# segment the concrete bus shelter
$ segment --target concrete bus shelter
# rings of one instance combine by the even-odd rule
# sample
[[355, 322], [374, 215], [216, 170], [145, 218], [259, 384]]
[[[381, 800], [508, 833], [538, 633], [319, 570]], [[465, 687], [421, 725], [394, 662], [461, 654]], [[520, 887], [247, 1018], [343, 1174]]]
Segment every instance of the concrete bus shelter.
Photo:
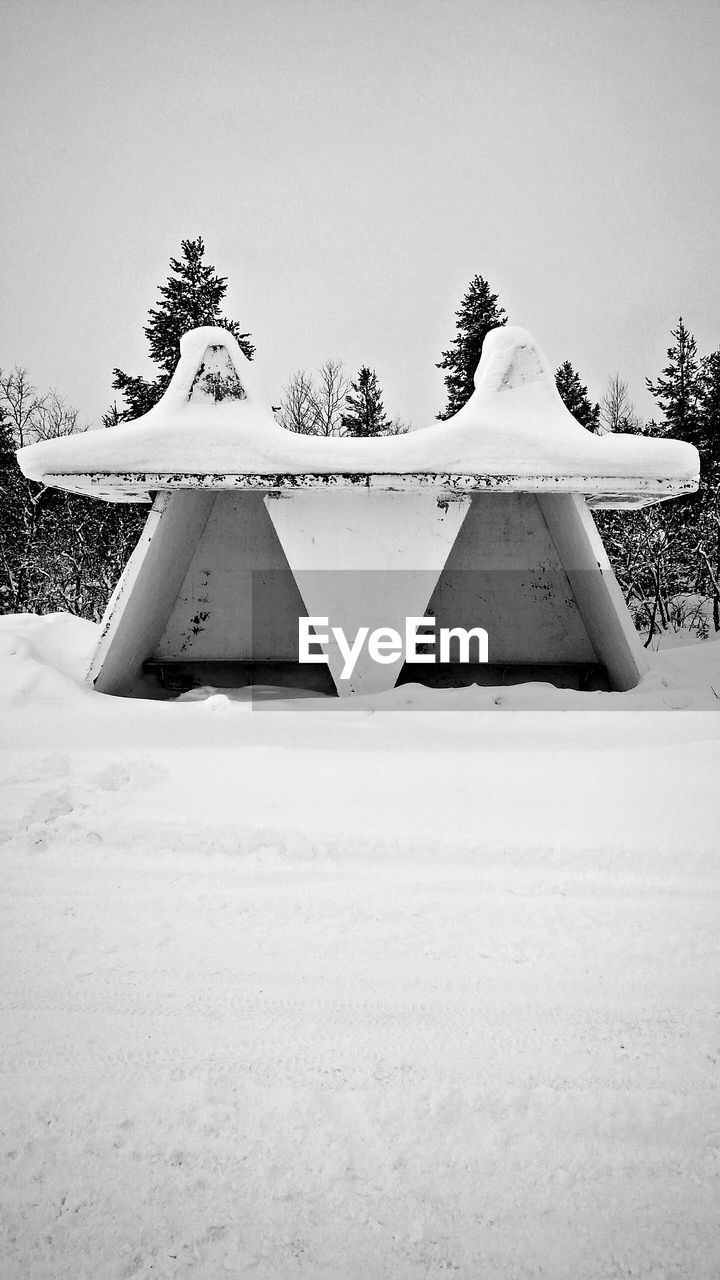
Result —
[[[48, 485], [114, 502], [153, 502], [147, 523], [106, 611], [87, 679], [101, 692], [133, 696], [153, 676], [171, 690], [197, 685], [294, 685], [347, 695], [391, 689], [397, 681], [496, 684], [537, 678], [575, 687], [630, 689], [645, 669], [645, 656], [592, 517], [591, 508], [633, 508], [695, 491], [699, 477], [698, 452], [685, 442], [617, 434], [595, 435], [578, 424], [560, 400], [550, 366], [527, 331], [509, 326], [487, 335], [472, 396], [455, 417], [394, 438], [323, 438], [291, 434], [278, 424], [233, 336], [221, 328], [200, 328], [183, 336], [179, 363], [162, 401], [136, 422], [31, 445], [17, 454], [25, 474]], [[327, 667], [298, 662], [298, 619], [320, 616], [352, 637], [360, 626], [404, 630], [407, 617], [433, 617], [437, 628], [487, 629], [488, 664], [456, 660], [433, 665], [396, 658], [382, 664], [361, 657], [350, 679], [342, 679], [343, 658], [332, 640], [326, 647]]]

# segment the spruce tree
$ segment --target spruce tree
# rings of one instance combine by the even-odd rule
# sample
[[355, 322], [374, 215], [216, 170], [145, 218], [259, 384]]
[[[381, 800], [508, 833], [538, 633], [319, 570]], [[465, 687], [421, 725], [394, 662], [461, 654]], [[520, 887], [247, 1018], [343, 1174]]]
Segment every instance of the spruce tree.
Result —
[[702, 461], [714, 469], [716, 473], [720, 473], [720, 349], [702, 359], [700, 377], [701, 395], [700, 408], [700, 441], [699, 445]]
[[597, 433], [600, 423], [600, 404], [593, 405], [589, 398], [587, 388], [581, 382], [578, 374], [569, 361], [565, 361], [556, 371], [555, 379], [558, 391], [566, 407], [581, 425], [592, 431]]
[[364, 365], [360, 370], [356, 382], [351, 382], [351, 390], [347, 396], [341, 421], [342, 429], [346, 435], [361, 437], [372, 437], [387, 433], [391, 425], [384, 408], [382, 397], [375, 371]]
[[663, 414], [662, 428], [665, 433], [702, 447], [701, 403], [703, 390], [700, 363], [698, 359], [696, 342], [692, 334], [688, 331], [680, 317], [677, 329], [671, 332], [676, 344], [667, 350], [668, 363], [655, 383], [646, 377], [646, 386], [656, 400]]
[[182, 240], [182, 259], [170, 258], [171, 273], [165, 285], [159, 286], [160, 297], [157, 307], [149, 311], [149, 323], [143, 328], [149, 344], [151, 358], [161, 371], [155, 380], [129, 375], [118, 369], [114, 370], [113, 389], [123, 395], [127, 408], [121, 415], [123, 420], [133, 419], [148, 411], [160, 398], [167, 387], [178, 360], [180, 337], [189, 330], [206, 324], [225, 328], [236, 338], [244, 354], [251, 360], [255, 350], [248, 333], [242, 333], [237, 322], [227, 319], [220, 310], [227, 290], [227, 278], [218, 275], [213, 266], [204, 262], [205, 247], [201, 236], [194, 240]]
[[447, 403], [444, 411], [437, 415], [439, 419], [447, 419], [457, 412], [468, 400], [474, 391], [474, 376], [480, 357], [485, 336], [493, 328], [504, 326], [507, 322], [507, 315], [498, 302], [497, 294], [492, 293], [486, 280], [477, 274], [471, 281], [456, 314], [456, 335], [448, 349], [442, 353], [442, 359], [435, 367], [448, 371], [444, 379], [447, 395]]

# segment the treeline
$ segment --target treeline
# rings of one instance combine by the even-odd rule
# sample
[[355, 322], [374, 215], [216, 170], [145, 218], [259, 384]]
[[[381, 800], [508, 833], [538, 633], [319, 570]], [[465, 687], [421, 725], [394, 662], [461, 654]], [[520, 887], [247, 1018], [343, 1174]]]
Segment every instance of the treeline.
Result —
[[[620, 430], [678, 438], [697, 446], [701, 462], [701, 481], [697, 495], [628, 513], [600, 512], [596, 517], [611, 560], [639, 630], [643, 632], [647, 645], [660, 631], [685, 629], [702, 638], [720, 631], [720, 349], [700, 357], [695, 340], [681, 318], [672, 333], [673, 343], [667, 350], [667, 362], [657, 380], [645, 379], [658, 408], [658, 417], [642, 423], [625, 395]], [[617, 377], [611, 382], [611, 390], [626, 390]]]
[[[647, 423], [639, 417], [620, 372], [610, 376], [602, 400], [593, 403], [578, 372], [567, 359], [556, 370], [556, 385], [565, 404], [580, 423], [592, 431], [667, 435], [692, 442], [700, 451], [702, 466], [701, 492], [691, 498], [632, 512], [599, 512], [596, 517], [625, 596], [648, 645], [659, 631], [684, 627], [703, 637], [720, 627], [720, 349], [702, 357], [681, 318], [661, 374], [646, 383], [657, 404], [658, 416]], [[111, 591], [135, 543], [147, 513], [147, 507], [108, 503], [40, 487], [21, 475], [14, 451], [27, 443], [78, 430], [77, 413], [54, 392], [39, 394], [24, 368], [0, 374], [0, 612], [46, 612], [64, 610], [96, 620], [101, 617]], [[170, 273], [143, 328], [157, 373], [152, 380], [114, 369], [112, 385], [117, 397], [101, 419], [112, 430], [148, 411], [163, 395], [177, 362], [181, 334], [200, 325], [219, 325], [233, 334], [250, 360], [255, 352], [250, 335], [221, 311], [228, 284], [206, 260], [203, 239], [183, 240], [180, 257], [170, 259]], [[326, 360], [314, 375], [300, 369], [289, 378], [275, 413], [284, 428], [305, 434], [363, 436], [404, 433], [411, 425], [387, 412], [375, 369], [363, 364], [353, 379], [335, 358]], [[454, 336], [437, 365], [444, 373], [446, 404], [437, 417], [444, 420], [458, 411], [473, 392], [473, 380], [486, 334], [509, 319], [484, 277], [473, 277], [456, 313]]]
[[101, 617], [113, 587], [139, 535], [146, 512], [144, 508], [119, 506], [43, 487], [26, 479], [20, 470], [15, 455], [16, 448], [77, 430], [77, 413], [55, 393], [39, 394], [24, 369], [16, 368], [9, 372], [0, 371], [0, 613], [67, 611], [96, 621]]
[[325, 436], [371, 436], [403, 434], [409, 430], [409, 424], [398, 417], [391, 419], [386, 411], [376, 372], [368, 366], [361, 366], [355, 382], [347, 378], [341, 361], [329, 358], [314, 375], [302, 369], [292, 375], [284, 389], [281, 403], [275, 410], [277, 419], [285, 429], [303, 434], [315, 434]]

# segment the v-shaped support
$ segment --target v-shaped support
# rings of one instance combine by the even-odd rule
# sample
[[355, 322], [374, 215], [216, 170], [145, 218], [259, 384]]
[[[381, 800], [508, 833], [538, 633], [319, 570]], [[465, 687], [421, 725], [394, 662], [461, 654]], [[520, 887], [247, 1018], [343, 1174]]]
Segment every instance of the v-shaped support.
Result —
[[386, 627], [400, 633], [404, 643], [407, 618], [422, 616], [471, 502], [469, 498], [441, 498], [430, 492], [404, 493], [399, 503], [395, 493], [358, 488], [289, 491], [264, 500], [310, 617], [327, 619], [328, 642], [325, 648], [328, 664], [339, 694], [379, 692], [393, 687], [404, 659], [403, 654], [393, 657], [386, 652], [382, 660], [372, 656], [365, 642], [350, 674], [341, 648], [332, 636], [331, 628], [341, 628], [348, 643], [354, 642], [361, 627], [371, 632]]

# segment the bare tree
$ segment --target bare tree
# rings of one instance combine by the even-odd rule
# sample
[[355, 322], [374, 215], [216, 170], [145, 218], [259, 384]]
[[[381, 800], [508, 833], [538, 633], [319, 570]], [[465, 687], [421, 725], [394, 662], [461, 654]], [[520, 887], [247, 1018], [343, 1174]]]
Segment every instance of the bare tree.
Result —
[[406, 434], [411, 430], [411, 423], [404, 420], [398, 416], [391, 420], [385, 434], [395, 436]]
[[712, 604], [713, 629], [715, 633], [720, 632], [720, 477], [716, 475], [705, 487], [705, 497], [696, 552], [701, 566], [700, 583], [704, 598]]
[[32, 428], [34, 440], [47, 440], [70, 434], [77, 430], [78, 411], [70, 406], [60, 397], [56, 391], [51, 391], [44, 399], [43, 407], [38, 413]]
[[8, 375], [0, 371], [0, 408], [4, 413], [16, 446], [21, 448], [28, 444], [69, 434], [77, 430], [78, 411], [70, 406], [54, 391], [39, 395], [26, 370], [16, 365]]
[[625, 432], [638, 433], [642, 428], [642, 423], [637, 413], [633, 402], [630, 397], [627, 383], [616, 373], [608, 378], [607, 390], [601, 401], [599, 434], [605, 434], [612, 432]]
[[303, 434], [310, 434], [314, 432], [315, 417], [314, 390], [312, 380], [304, 370], [299, 370], [290, 377], [284, 390], [282, 401], [277, 411], [278, 422], [287, 430]]
[[291, 376], [283, 392], [283, 398], [277, 412], [278, 420], [286, 429], [300, 433], [333, 436], [342, 434], [341, 419], [349, 388], [349, 384], [340, 361], [329, 359], [317, 371], [317, 382], [304, 370], [300, 370]]
[[342, 363], [328, 358], [318, 371], [318, 382], [313, 388], [312, 398], [315, 414], [313, 431], [317, 434], [325, 436], [336, 436], [342, 434], [341, 419], [350, 385], [344, 374]]
[[20, 448], [38, 438], [37, 427], [45, 408], [47, 396], [39, 396], [29, 377], [26, 369], [16, 366], [8, 373], [0, 372], [0, 406], [4, 411], [16, 446]]
[[113, 585], [130, 552], [144, 517], [137, 511], [46, 488], [24, 476], [13, 453], [17, 447], [68, 434], [77, 428], [77, 414], [56, 391], [38, 394], [25, 369], [18, 367], [0, 376], [0, 612], [45, 612], [63, 609], [99, 620]]

